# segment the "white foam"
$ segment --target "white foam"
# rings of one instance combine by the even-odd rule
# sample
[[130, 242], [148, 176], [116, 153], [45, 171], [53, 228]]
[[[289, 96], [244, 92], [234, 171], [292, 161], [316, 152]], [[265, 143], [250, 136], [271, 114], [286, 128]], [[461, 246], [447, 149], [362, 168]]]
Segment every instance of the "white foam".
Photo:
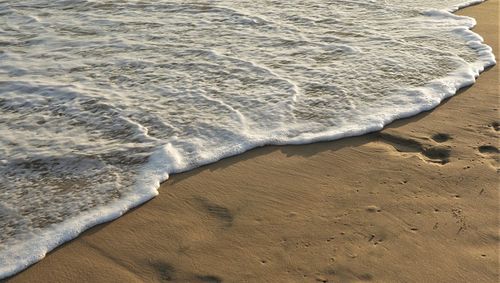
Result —
[[471, 84], [483, 69], [496, 63], [493, 53], [480, 36], [470, 30], [475, 24], [474, 19], [450, 14], [460, 8], [481, 2], [410, 0], [309, 2], [305, 4], [270, 4], [264, 12], [255, 1], [214, 1], [207, 5], [168, 2], [137, 5], [132, 0], [110, 5], [92, 1], [61, 1], [27, 0], [0, 4], [0, 42], [3, 46], [0, 69], [0, 264], [0, 278], [11, 276], [44, 257], [47, 252], [93, 226], [117, 218], [130, 209], [157, 195], [159, 184], [171, 174], [185, 171], [264, 145], [300, 144], [337, 139], [379, 130], [396, 119], [408, 117], [433, 108], [461, 88]]

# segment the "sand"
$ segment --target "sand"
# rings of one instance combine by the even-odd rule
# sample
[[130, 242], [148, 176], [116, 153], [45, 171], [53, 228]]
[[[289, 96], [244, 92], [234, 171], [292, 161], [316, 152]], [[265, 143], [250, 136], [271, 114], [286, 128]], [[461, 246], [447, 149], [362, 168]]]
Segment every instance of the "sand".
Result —
[[[499, 157], [498, 153], [499, 107], [499, 67], [493, 67], [483, 74], [472, 87], [465, 89], [433, 111], [393, 123], [381, 132], [337, 141], [300, 146], [264, 147], [182, 174], [175, 175], [162, 185], [158, 197], [110, 223], [98, 226], [52, 252], [43, 260], [12, 278], [8, 282], [138, 282], [142, 281], [213, 282], [345, 282], [366, 281], [389, 282], [499, 282]], [[458, 12], [476, 18], [479, 24], [475, 29], [495, 51], [498, 59], [498, 0], [491, 0]]]

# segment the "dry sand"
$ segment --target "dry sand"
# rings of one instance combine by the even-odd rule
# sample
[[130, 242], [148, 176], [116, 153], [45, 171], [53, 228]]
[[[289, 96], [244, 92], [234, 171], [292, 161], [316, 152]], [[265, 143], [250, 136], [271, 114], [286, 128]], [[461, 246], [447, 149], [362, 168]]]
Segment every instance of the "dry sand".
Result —
[[[264, 147], [187, 173], [176, 175], [162, 185], [159, 196], [115, 221], [94, 228], [49, 254], [45, 259], [12, 278], [9, 282], [133, 282], [137, 281], [234, 282], [345, 282], [356, 281], [397, 282], [499, 282], [499, 181], [498, 172], [499, 88], [498, 67], [486, 71], [475, 84], [433, 111], [394, 123], [381, 132], [332, 142], [300, 146]], [[476, 18], [479, 24], [475, 29], [498, 54], [498, 0], [492, 0], [459, 12]]]

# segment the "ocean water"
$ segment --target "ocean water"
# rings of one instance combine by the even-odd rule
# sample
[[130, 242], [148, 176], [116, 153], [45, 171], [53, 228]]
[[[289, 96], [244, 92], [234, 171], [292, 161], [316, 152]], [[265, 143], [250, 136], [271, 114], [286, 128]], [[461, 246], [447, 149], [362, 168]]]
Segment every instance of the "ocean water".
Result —
[[480, 36], [470, 31], [475, 19], [451, 14], [458, 8], [482, 1], [444, 0], [320, 0], [298, 1], [235, 0], [191, 1], [171, 0], [0, 0], [0, 278], [12, 275], [44, 257], [47, 252], [92, 226], [115, 218], [156, 195], [160, 183], [173, 173], [184, 171], [263, 145], [274, 144], [297, 144], [336, 139], [378, 130], [391, 121], [431, 109], [462, 87], [471, 84], [484, 68], [496, 62], [490, 48], [483, 44]]

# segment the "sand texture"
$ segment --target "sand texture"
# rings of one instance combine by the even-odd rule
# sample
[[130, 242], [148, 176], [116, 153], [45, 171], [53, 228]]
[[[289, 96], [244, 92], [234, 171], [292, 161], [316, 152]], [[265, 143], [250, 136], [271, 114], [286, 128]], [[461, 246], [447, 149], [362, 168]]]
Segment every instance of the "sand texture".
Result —
[[[298, 146], [264, 147], [185, 173], [172, 176], [161, 188], [159, 196], [115, 221], [93, 228], [47, 255], [45, 259], [8, 280], [12, 282], [352, 282], [364, 281], [385, 282], [499, 282], [499, 143], [499, 67], [493, 67], [481, 75], [476, 84], [462, 91], [433, 111], [393, 123], [381, 132], [332, 142]], [[498, 0], [490, 0], [483, 4], [467, 8], [458, 13], [477, 18], [476, 30], [494, 50], [498, 59]]]

